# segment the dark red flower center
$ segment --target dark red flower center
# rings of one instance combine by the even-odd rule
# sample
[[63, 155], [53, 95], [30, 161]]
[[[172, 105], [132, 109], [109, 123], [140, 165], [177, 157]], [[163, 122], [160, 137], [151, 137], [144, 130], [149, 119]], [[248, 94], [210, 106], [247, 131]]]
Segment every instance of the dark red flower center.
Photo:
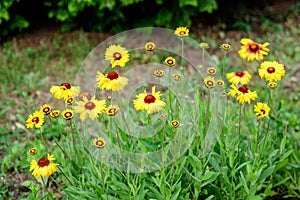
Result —
[[117, 52], [116, 51], [113, 55], [114, 60], [120, 60], [122, 57], [121, 53]]
[[101, 140], [97, 140], [95, 143], [96, 146], [100, 147], [104, 146], [104, 142]]
[[144, 102], [149, 104], [155, 102], [156, 99], [153, 95], [149, 94], [144, 98]]
[[255, 43], [254, 43], [249, 46], [249, 50], [252, 52], [257, 52], [259, 49], [259, 45]]
[[147, 50], [153, 50], [154, 48], [153, 44], [147, 44]]
[[171, 59], [168, 59], [167, 62], [169, 65], [173, 65], [174, 63], [175, 62]]
[[275, 72], [275, 68], [273, 67], [269, 67], [267, 70], [268, 74], [269, 72], [270, 74]]
[[34, 117], [32, 120], [32, 122], [37, 123], [39, 122], [39, 117]]
[[67, 99], [67, 103], [71, 104], [72, 102], [73, 104], [73, 98], [71, 97]]
[[245, 74], [245, 72], [235, 72], [235, 75], [241, 77], [243, 77]]
[[50, 163], [50, 161], [46, 158], [41, 158], [38, 162], [38, 166], [40, 167], [44, 167], [49, 165]]
[[45, 107], [44, 109], [43, 107], [43, 111], [45, 114], [49, 114], [50, 112], [50, 108], [49, 107]]
[[209, 86], [214, 86], [214, 82], [210, 80], [209, 80], [205, 83]]
[[67, 112], [63, 115], [67, 118], [71, 118], [73, 114], [71, 112]]
[[119, 75], [115, 72], [110, 72], [107, 74], [107, 78], [109, 78], [111, 80], [117, 79]]
[[61, 86], [63, 86], [67, 89], [70, 89], [71, 87], [72, 86], [68, 83], [62, 83]]
[[264, 115], [266, 111], [262, 109], [260, 110]]
[[93, 102], [87, 102], [85, 105], [85, 109], [90, 110], [94, 109], [96, 106]]
[[246, 86], [242, 85], [244, 86], [239, 87], [238, 90], [243, 93], [248, 93], [248, 89], [249, 90]]

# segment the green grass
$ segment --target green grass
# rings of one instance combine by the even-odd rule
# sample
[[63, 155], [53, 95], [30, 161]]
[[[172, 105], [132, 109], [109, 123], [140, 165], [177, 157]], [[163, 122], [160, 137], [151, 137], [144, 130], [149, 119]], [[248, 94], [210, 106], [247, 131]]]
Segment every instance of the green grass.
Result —
[[[19, 46], [17, 41], [6, 42], [1, 49], [0, 60], [1, 100], [0, 123], [0, 151], [1, 165], [0, 194], [3, 199], [39, 199], [43, 198], [84, 199], [225, 199], [261, 199], [278, 194], [287, 197], [300, 197], [300, 155], [299, 151], [300, 139], [299, 103], [300, 53], [299, 45], [300, 28], [291, 27], [283, 30], [262, 35], [248, 34], [259, 42], [270, 41], [271, 54], [265, 58], [271, 60], [275, 59], [285, 64], [287, 73], [279, 83], [279, 87], [274, 92], [270, 104], [272, 111], [269, 119], [264, 119], [259, 128], [256, 118], [252, 110], [253, 104], [242, 106], [242, 116], [239, 116], [239, 104], [231, 97], [227, 97], [226, 119], [222, 113], [218, 116], [219, 122], [215, 128], [222, 133], [213, 147], [204, 153], [202, 148], [204, 126], [215, 123], [213, 121], [205, 122], [205, 116], [213, 114], [214, 105], [211, 103], [208, 114], [206, 111], [208, 92], [203, 85], [193, 84], [200, 79], [194, 76], [188, 82], [195, 91], [195, 101], [182, 107], [173, 115], [173, 119], [182, 119], [189, 116], [193, 134], [183, 137], [178, 137], [178, 133], [183, 135], [187, 130], [182, 129], [186, 124], [175, 130], [170, 125], [171, 117], [166, 120], [163, 130], [152, 138], [148, 139], [130, 137], [122, 130], [116, 130], [119, 136], [111, 134], [115, 121], [107, 117], [101, 117], [98, 122], [104, 124], [101, 128], [101, 134], [117, 146], [121, 146], [123, 150], [147, 152], [156, 150], [173, 141], [191, 143], [187, 151], [174, 162], [164, 168], [152, 172], [138, 173], [130, 173], [113, 169], [91, 156], [90, 143], [92, 138], [88, 137], [83, 138], [76, 132], [75, 122], [71, 125], [62, 118], [51, 122], [47, 119], [42, 132], [34, 129], [26, 129], [25, 122], [29, 114], [38, 109], [41, 104], [49, 103], [63, 110], [64, 105], [49, 94], [50, 87], [61, 82], [72, 82], [76, 73], [84, 59], [97, 43], [89, 39], [85, 32], [77, 32], [69, 41], [58, 35], [36, 47]], [[201, 36], [195, 36], [199, 42], [206, 41], [212, 46], [209, 50], [211, 58], [219, 67], [226, 66], [225, 72], [246, 69], [254, 76], [251, 84], [260, 96], [260, 100], [268, 101], [268, 92], [263, 81], [257, 75], [258, 62], [247, 63], [238, 57], [239, 40], [231, 39], [232, 50], [225, 59], [216, 41], [209, 35]], [[40, 181], [36, 180], [29, 172], [29, 164], [32, 159], [46, 156], [46, 152], [53, 154], [59, 164], [58, 171], [49, 178], [48, 192], [44, 191]], [[133, 120], [145, 124], [149, 123], [149, 116], [139, 113]], [[28, 150], [33, 147], [38, 148], [38, 153], [34, 158], [28, 154]], [[108, 143], [103, 152], [108, 152], [111, 147]], [[133, 62], [139, 62], [139, 51]], [[142, 62], [146, 62], [149, 55], [142, 57]], [[166, 107], [165, 112], [171, 116], [170, 110]], [[171, 95], [172, 102], [176, 102], [175, 97]], [[164, 101], [169, 101], [168, 97], [162, 97]], [[43, 137], [47, 140], [49, 146], [44, 142]], [[130, 113], [136, 113], [131, 107]], [[167, 152], [166, 156], [175, 152]], [[242, 124], [239, 131], [238, 123]], [[65, 152], [60, 149], [58, 143]]]

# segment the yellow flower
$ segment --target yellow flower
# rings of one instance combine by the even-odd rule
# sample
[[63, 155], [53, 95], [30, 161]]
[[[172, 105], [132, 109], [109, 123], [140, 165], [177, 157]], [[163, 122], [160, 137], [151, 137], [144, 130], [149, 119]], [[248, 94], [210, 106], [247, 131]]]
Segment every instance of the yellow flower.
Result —
[[207, 73], [210, 75], [212, 75], [212, 76], [216, 74], [216, 69], [212, 67], [211, 67], [207, 69]]
[[255, 100], [258, 97], [256, 91], [252, 92], [246, 87], [248, 86], [243, 85], [238, 88], [237, 89], [235, 85], [231, 85], [231, 89], [228, 94], [231, 96], [235, 97], [237, 94], [237, 101], [238, 101], [243, 104], [246, 102], [249, 104], [250, 104], [251, 100]]
[[50, 88], [50, 92], [53, 94], [56, 99], [59, 99], [64, 98], [66, 100], [70, 97], [75, 97], [79, 95], [80, 91], [80, 87], [78, 86], [72, 86], [71, 84], [67, 83], [63, 83], [59, 86], [53, 86]]
[[182, 37], [187, 37], [189, 34], [189, 29], [188, 29], [185, 27], [178, 27], [175, 31], [175, 35]]
[[215, 85], [215, 81], [213, 77], [208, 77], [204, 79], [205, 86], [210, 89], [211, 87], [212, 89]]
[[29, 151], [30, 156], [31, 155], [33, 155], [37, 154], [37, 148], [31, 148]]
[[73, 110], [69, 109], [64, 109], [66, 110], [62, 111], [62, 116], [63, 114], [64, 119], [69, 120], [71, 120], [74, 116]]
[[222, 80], [218, 80], [217, 79], [216, 84], [221, 87], [224, 86], [224, 81]]
[[107, 74], [103, 74], [98, 71], [97, 72], [97, 76], [96, 81], [97, 79], [98, 86], [101, 90], [105, 89], [107, 90], [118, 91], [123, 89], [128, 83], [128, 79], [119, 75], [115, 72], [114, 71], [110, 72]]
[[111, 61], [110, 62], [113, 68], [117, 66], [124, 67], [125, 65], [129, 60], [129, 54], [126, 48], [123, 47], [119, 45], [111, 45], [106, 49], [105, 54], [105, 60]]
[[74, 98], [73, 97], [70, 97], [64, 101], [67, 103], [65, 104], [72, 105], [74, 101]]
[[58, 118], [60, 114], [60, 110], [52, 110], [50, 114], [50, 117], [54, 118]]
[[48, 157], [46, 158], [42, 158], [37, 161], [36, 160], [32, 160], [30, 163], [30, 170], [28, 171], [33, 171], [32, 174], [33, 176], [38, 177], [43, 176], [41, 177], [49, 176], [56, 172], [56, 166], [58, 166], [59, 165], [51, 162], [56, 159], [53, 156], [53, 155], [48, 154]]
[[157, 77], [162, 77], [164, 74], [164, 70], [156, 70], [152, 73]]
[[266, 80], [271, 82], [281, 80], [281, 77], [285, 75], [285, 71], [284, 66], [283, 64], [280, 64], [276, 61], [270, 62], [272, 61], [265, 61], [260, 64], [260, 68], [258, 70], [259, 75], [261, 78], [265, 78]]
[[105, 142], [104, 138], [100, 137], [96, 138], [93, 140], [93, 145], [97, 148], [103, 148], [106, 144], [106, 140]]
[[238, 53], [244, 59], [248, 61], [253, 61], [254, 59], [258, 60], [262, 60], [264, 55], [268, 55], [269, 50], [267, 47], [271, 43], [267, 42], [263, 43], [265, 44], [260, 44], [255, 42], [248, 38], [244, 38], [240, 41], [243, 46], [241, 46], [241, 48]]
[[154, 42], [147, 42], [145, 45], [145, 47], [146, 51], [150, 51], [150, 52], [154, 51], [155, 47], [156, 46]]
[[251, 79], [252, 76], [251, 76], [249, 72], [245, 71], [240, 71], [242, 72], [233, 72], [226, 74], [226, 76], [229, 82], [230, 82], [235, 85], [240, 83], [244, 85], [249, 83]]
[[176, 62], [175, 58], [171, 57], [167, 57], [165, 60], [165, 64], [170, 67], [173, 67], [176, 63]]
[[112, 116], [116, 115], [116, 113], [121, 109], [116, 105], [109, 105], [106, 109], [106, 114], [110, 116]]
[[208, 43], [202, 42], [202, 44], [201, 42], [199, 46], [204, 49], [205, 49], [209, 48], [209, 44]]
[[254, 107], [254, 111], [258, 117], [260, 119], [265, 117], [269, 115], [270, 109], [270, 107], [266, 104], [261, 102], [257, 102], [256, 106], [255, 104]]
[[221, 47], [225, 52], [229, 52], [231, 50], [231, 46], [232, 45], [228, 44], [225, 43], [221, 45]]
[[160, 96], [163, 95], [159, 92], [156, 92], [155, 86], [152, 87], [152, 92], [151, 94], [147, 94], [145, 90], [143, 93], [136, 95], [137, 100], [133, 100], [134, 106], [136, 110], [142, 110], [140, 111], [146, 110], [148, 114], [152, 114], [152, 113], [160, 111], [166, 104], [166, 103], [160, 100]]
[[41, 112], [45, 115], [49, 115], [52, 109], [50, 105], [48, 104], [44, 104], [44, 105], [40, 107], [40, 112]]
[[175, 80], [177, 81], [181, 80], [181, 75], [179, 74], [173, 74], [174, 81]]
[[96, 100], [94, 95], [89, 101], [86, 97], [83, 97], [83, 101], [80, 101], [74, 102], [78, 105], [74, 106], [74, 112], [80, 114], [80, 117], [81, 121], [85, 121], [88, 115], [92, 121], [96, 118], [99, 116], [97, 115], [104, 113], [106, 109], [106, 101], [104, 100]]
[[272, 89], [278, 88], [277, 87], [277, 83], [275, 82], [270, 82], [269, 84], [268, 82], [268, 87]]
[[163, 119], [169, 118], [167, 117], [169, 116], [165, 113], [164, 113], [159, 116]]
[[171, 122], [171, 126], [174, 128], [175, 128], [179, 127], [180, 123], [178, 122], [180, 121], [174, 120]]
[[44, 122], [44, 115], [41, 111], [38, 111], [34, 112], [35, 113], [29, 115], [28, 119], [26, 121], [26, 127], [29, 128], [33, 128], [35, 126], [37, 128], [41, 128]]

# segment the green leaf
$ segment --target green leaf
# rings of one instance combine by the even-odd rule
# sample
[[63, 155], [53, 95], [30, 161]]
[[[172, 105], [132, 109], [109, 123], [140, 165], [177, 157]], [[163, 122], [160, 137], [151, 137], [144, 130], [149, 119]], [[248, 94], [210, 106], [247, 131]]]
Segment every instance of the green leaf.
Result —
[[200, 0], [198, 1], [199, 7], [199, 12], [206, 12], [210, 13], [214, 10], [218, 8], [217, 2], [214, 0]]
[[196, 0], [179, 0], [179, 7], [181, 8], [185, 6], [189, 6], [198, 7], [198, 1]]
[[206, 172], [202, 178], [201, 178], [203, 182], [202, 185], [202, 187], [212, 182], [217, 178], [220, 173], [218, 172], [207, 172], [207, 174]]

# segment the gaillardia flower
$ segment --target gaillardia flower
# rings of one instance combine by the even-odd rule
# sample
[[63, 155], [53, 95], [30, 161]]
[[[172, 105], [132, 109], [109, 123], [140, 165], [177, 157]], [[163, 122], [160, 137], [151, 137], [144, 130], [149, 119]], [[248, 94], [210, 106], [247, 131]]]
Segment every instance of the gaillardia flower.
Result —
[[31, 148], [29, 151], [30, 156], [31, 155], [33, 155], [37, 154], [37, 148]]
[[116, 105], [109, 105], [106, 109], [106, 114], [110, 116], [112, 116], [116, 115], [116, 113], [121, 109]]
[[202, 48], [205, 49], [209, 48], [209, 44], [205, 42], [202, 42], [198, 45]]
[[156, 46], [154, 42], [147, 42], [145, 45], [145, 47], [146, 51], [150, 51], [150, 52], [154, 51], [155, 47]]
[[103, 74], [98, 71], [97, 72], [97, 76], [96, 80], [98, 84], [98, 86], [101, 90], [105, 89], [106, 90], [118, 91], [123, 89], [128, 83], [128, 79], [119, 75], [115, 72], [114, 71], [110, 72], [107, 74]]
[[50, 114], [50, 117], [54, 118], [58, 118], [60, 114], [60, 110], [52, 110]]
[[105, 142], [104, 138], [100, 137], [96, 138], [93, 140], [93, 145], [97, 148], [103, 148], [106, 144], [106, 140]]
[[52, 108], [49, 104], [45, 104], [40, 107], [40, 112], [41, 112], [45, 115], [49, 115], [52, 109]]
[[176, 62], [175, 58], [171, 57], [167, 57], [165, 60], [165, 64], [170, 67], [173, 67], [176, 63]]
[[129, 60], [129, 54], [126, 48], [123, 47], [119, 45], [111, 45], [106, 49], [105, 54], [105, 60], [111, 61], [110, 62], [113, 68], [117, 66], [124, 67], [125, 65]]
[[178, 27], [175, 31], [175, 35], [182, 37], [187, 37], [189, 34], [189, 29], [188, 29], [185, 27]]
[[172, 122], [170, 123], [173, 128], [175, 128], [179, 127], [180, 123], [180, 122], [176, 120], [172, 120], [174, 121], [170, 121]]
[[62, 116], [65, 118], [63, 119], [70, 120], [74, 117], [74, 115], [73, 110], [69, 109], [64, 109], [66, 110], [62, 111]]
[[37, 161], [36, 160], [32, 160], [30, 163], [30, 171], [33, 171], [32, 174], [33, 175], [36, 177], [38, 177], [43, 176], [41, 177], [49, 176], [56, 172], [56, 166], [59, 166], [51, 161], [55, 160], [54, 156], [49, 154], [48, 154], [47, 158], [42, 158]]
[[249, 105], [251, 101], [251, 100], [255, 100], [258, 97], [256, 91], [252, 92], [246, 87], [248, 86], [243, 85], [238, 88], [234, 85], [231, 85], [231, 89], [228, 94], [233, 97], [235, 97], [237, 94], [237, 101], [238, 101], [242, 104], [244, 104], [246, 101]]
[[270, 107], [266, 104], [261, 102], [257, 102], [256, 106], [255, 104], [254, 107], [254, 111], [259, 119], [263, 118], [269, 115], [270, 109]]
[[270, 82], [269, 84], [268, 82], [268, 86], [270, 89], [274, 89], [277, 88], [277, 83], [275, 82]]
[[225, 43], [221, 45], [221, 47], [225, 52], [229, 52], [231, 49], [231, 45], [226, 43]]
[[281, 77], [285, 75], [285, 71], [284, 66], [283, 64], [280, 64], [276, 61], [270, 62], [272, 61], [265, 61], [260, 64], [260, 68], [258, 69], [258, 73], [261, 78], [265, 78], [267, 81], [271, 82], [281, 80]]
[[34, 112], [35, 113], [29, 115], [28, 119], [26, 121], [26, 127], [29, 128], [33, 128], [35, 126], [37, 128], [41, 128], [44, 122], [44, 115], [41, 111], [38, 111]]
[[244, 85], [249, 83], [251, 79], [252, 76], [251, 76], [249, 72], [245, 71], [241, 71], [239, 72], [235, 72], [227, 73], [226, 76], [229, 82], [235, 85], [239, 84], [240, 83]]
[[173, 74], [174, 81], [175, 80], [177, 81], [181, 80], [181, 75], [179, 74]]
[[78, 86], [72, 86], [71, 84], [67, 83], [63, 83], [59, 86], [53, 86], [50, 88], [50, 92], [53, 94], [56, 99], [59, 99], [64, 98], [66, 100], [70, 97], [75, 97], [79, 95], [80, 91], [80, 87]]
[[104, 100], [96, 100], [95, 97], [94, 95], [89, 101], [86, 97], [83, 97], [83, 101], [80, 101], [74, 102], [78, 105], [74, 106], [74, 112], [76, 113], [80, 113], [80, 117], [81, 121], [85, 121], [88, 115], [92, 121], [93, 120], [99, 116], [97, 115], [104, 113], [106, 109], [106, 101]]
[[258, 60], [262, 60], [264, 55], [268, 55], [269, 50], [267, 47], [271, 43], [267, 42], [263, 43], [265, 44], [260, 44], [255, 42], [248, 38], [244, 38], [240, 41], [243, 46], [241, 46], [241, 48], [238, 53], [244, 59], [248, 61]]
[[215, 85], [215, 81], [213, 77], [208, 77], [204, 79], [205, 86], [210, 89], [211, 87], [212, 89]]
[[156, 70], [152, 73], [157, 77], [162, 77], [164, 74], [164, 70]]
[[74, 101], [74, 98], [73, 97], [70, 97], [64, 101], [67, 103], [65, 104], [72, 105]]
[[212, 67], [211, 67], [207, 69], [207, 74], [211, 75], [212, 76], [216, 74], [216, 69]]
[[154, 85], [152, 88], [152, 92], [151, 94], [147, 94], [145, 90], [143, 93], [136, 95], [136, 100], [133, 100], [133, 103], [136, 110], [140, 110], [143, 111], [143, 110], [147, 111], [148, 114], [151, 114], [159, 111], [167, 104], [161, 100], [160, 99], [160, 98], [162, 94], [160, 92], [156, 92], [156, 89]]
[[224, 86], [224, 81], [222, 80], [217, 80], [216, 82], [217, 86], [221, 86], [220, 87]]

